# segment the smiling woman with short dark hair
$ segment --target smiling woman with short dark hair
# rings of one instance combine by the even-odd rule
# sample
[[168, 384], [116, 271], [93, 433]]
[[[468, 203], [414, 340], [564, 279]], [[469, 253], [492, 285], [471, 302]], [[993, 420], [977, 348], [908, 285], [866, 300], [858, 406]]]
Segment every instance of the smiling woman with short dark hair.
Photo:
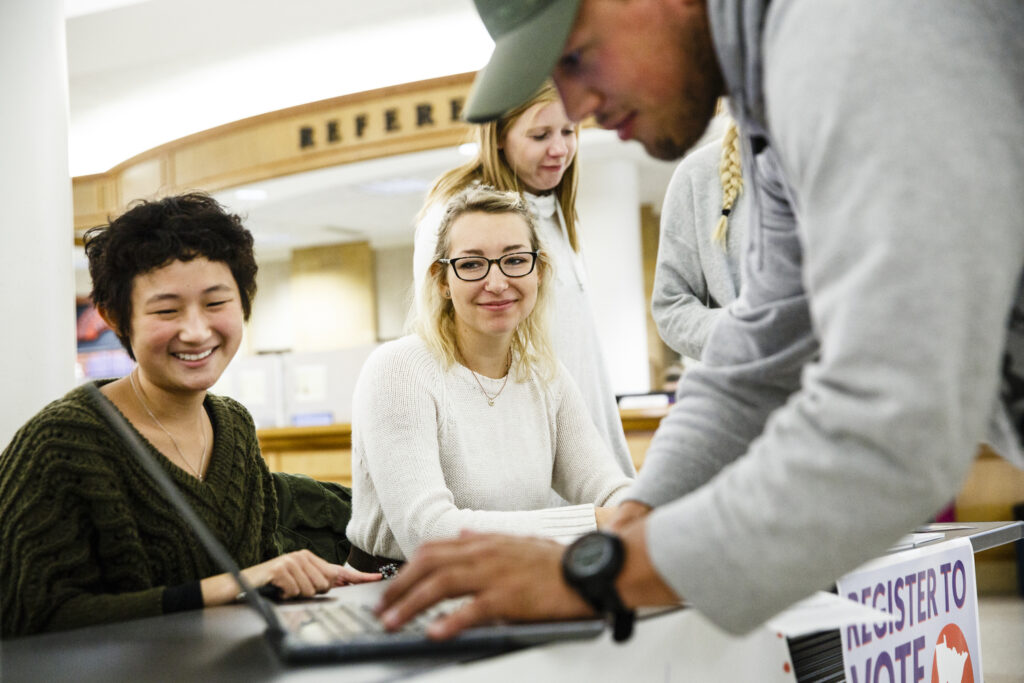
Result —
[[[105, 399], [124, 415], [177, 484], [187, 501], [214, 531], [254, 585], [275, 584], [285, 597], [310, 596], [338, 584], [375, 578], [324, 561], [306, 549], [281, 556], [276, 534], [278, 511], [273, 481], [260, 453], [252, 417], [237, 401], [208, 393], [238, 349], [255, 290], [256, 267], [250, 233], [211, 197], [196, 193], [139, 203], [108, 225], [88, 231], [85, 238], [97, 309], [138, 364], [126, 378], [96, 382]], [[239, 590], [233, 578], [220, 572], [186, 523], [163, 498], [129, 450], [110, 429], [85, 389], [80, 386], [47, 406], [20, 429], [0, 456], [0, 590], [2, 597], [2, 635], [8, 637], [223, 604], [233, 601]]]

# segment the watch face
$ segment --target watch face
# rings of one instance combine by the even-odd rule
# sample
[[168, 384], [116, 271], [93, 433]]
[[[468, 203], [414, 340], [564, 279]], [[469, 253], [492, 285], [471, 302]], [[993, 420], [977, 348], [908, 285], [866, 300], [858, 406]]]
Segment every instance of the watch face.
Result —
[[582, 575], [592, 574], [606, 567], [611, 560], [613, 550], [610, 542], [602, 536], [596, 535], [583, 538], [574, 548], [572, 556], [572, 563], [575, 570]]

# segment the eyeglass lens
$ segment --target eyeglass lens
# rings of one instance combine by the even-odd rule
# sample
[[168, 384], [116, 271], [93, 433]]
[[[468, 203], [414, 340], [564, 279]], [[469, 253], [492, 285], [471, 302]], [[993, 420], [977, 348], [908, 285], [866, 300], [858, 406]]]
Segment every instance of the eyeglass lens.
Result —
[[[491, 260], [481, 257], [461, 257], [452, 261], [457, 276], [461, 279], [470, 281], [482, 279], [488, 275]], [[530, 253], [512, 253], [504, 256], [497, 260], [498, 265], [502, 273], [509, 277], [521, 277], [530, 273], [534, 265], [534, 255]]]

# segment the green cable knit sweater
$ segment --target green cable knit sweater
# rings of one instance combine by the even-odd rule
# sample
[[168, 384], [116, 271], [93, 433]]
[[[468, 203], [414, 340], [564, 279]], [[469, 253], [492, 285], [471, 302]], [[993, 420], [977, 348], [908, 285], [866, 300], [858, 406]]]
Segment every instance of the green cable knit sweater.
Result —
[[[161, 614], [164, 588], [190, 583], [220, 573], [193, 533], [168, 503], [124, 444], [113, 434], [82, 388], [76, 388], [38, 413], [18, 431], [0, 457], [0, 611], [3, 637], [8, 637]], [[205, 480], [201, 483], [162, 456], [158, 457], [191, 505], [217, 535], [242, 568], [256, 564], [280, 554], [274, 534], [278, 517], [274, 485], [259, 451], [254, 425], [246, 409], [232, 399], [208, 395], [205, 404], [216, 434]]]

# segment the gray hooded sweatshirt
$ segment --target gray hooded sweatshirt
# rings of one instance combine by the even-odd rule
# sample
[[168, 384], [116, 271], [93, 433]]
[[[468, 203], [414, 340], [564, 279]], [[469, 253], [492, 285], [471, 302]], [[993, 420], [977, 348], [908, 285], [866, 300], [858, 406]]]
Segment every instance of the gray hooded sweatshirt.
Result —
[[1024, 43], [1024, 4], [1010, 0], [772, 0], [707, 0], [714, 40], [744, 144], [745, 189], [753, 199], [740, 296], [711, 331], [701, 367], [685, 373], [679, 399], [655, 436], [631, 497], [656, 507], [647, 521], [647, 543], [655, 568], [673, 589], [727, 631], [744, 632], [876, 555], [954, 498], [982, 440], [1020, 464], [1024, 410]]

